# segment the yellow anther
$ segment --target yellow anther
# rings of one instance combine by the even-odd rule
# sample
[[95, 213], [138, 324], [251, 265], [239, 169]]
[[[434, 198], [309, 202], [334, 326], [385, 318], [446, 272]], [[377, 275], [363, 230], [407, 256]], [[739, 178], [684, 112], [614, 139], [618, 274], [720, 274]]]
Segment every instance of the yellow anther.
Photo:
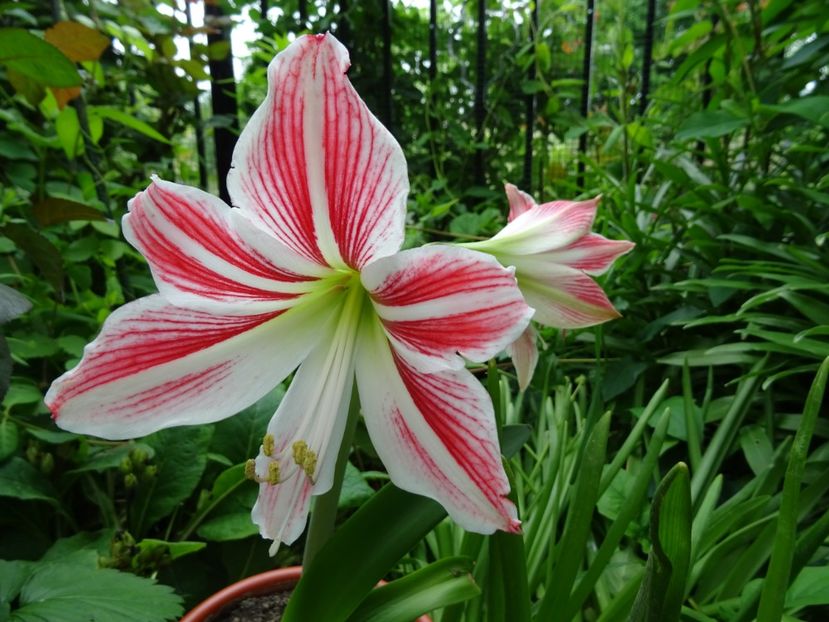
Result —
[[302, 467], [307, 476], [311, 479], [313, 479], [317, 463], [317, 457], [315, 453], [309, 449], [306, 454], [305, 458], [303, 461]]
[[280, 480], [280, 469], [278, 461], [273, 461], [268, 464], [268, 475], [267, 482], [272, 485], [277, 485]]
[[275, 447], [275, 440], [273, 434], [266, 434], [263, 439], [262, 448], [263, 452], [265, 456], [272, 457]]
[[244, 475], [246, 479], [254, 481], [259, 481], [256, 473], [256, 464], [254, 459], [248, 459], [245, 464]]
[[293, 459], [298, 466], [303, 466], [306, 459], [306, 456], [308, 451], [308, 447], [306, 442], [302, 440], [293, 443], [292, 448]]

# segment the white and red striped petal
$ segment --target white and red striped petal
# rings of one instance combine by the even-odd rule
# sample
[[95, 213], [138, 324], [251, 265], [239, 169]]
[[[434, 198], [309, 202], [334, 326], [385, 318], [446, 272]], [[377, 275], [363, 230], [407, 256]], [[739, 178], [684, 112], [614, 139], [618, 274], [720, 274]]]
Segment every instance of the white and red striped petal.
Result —
[[332, 35], [301, 36], [274, 59], [268, 70], [268, 97], [250, 119], [235, 148], [228, 186], [234, 204], [285, 244], [315, 262], [340, 267], [344, 264], [358, 269], [375, 258], [395, 253], [403, 242], [408, 181], [404, 154], [395, 140], [366, 107], [344, 74], [349, 66], [348, 52]]
[[591, 233], [561, 249], [547, 252], [537, 256], [533, 259], [540, 263], [551, 263], [569, 266], [593, 276], [597, 276], [605, 273], [616, 259], [634, 248], [635, 243], [625, 240], [610, 240], [599, 234]]
[[514, 255], [524, 255], [540, 253], [565, 247], [589, 233], [594, 221], [598, 202], [598, 198], [585, 201], [557, 201], [534, 206], [518, 215], [512, 220], [498, 233], [490, 239], [482, 242], [465, 244], [466, 247], [484, 251]]
[[512, 184], [507, 183], [505, 186], [505, 191], [507, 195], [509, 204], [509, 211], [508, 220], [511, 221], [520, 215], [536, 206], [535, 200], [528, 194], [522, 191]]
[[512, 270], [503, 268], [493, 257], [461, 248], [445, 246], [431, 246], [404, 251], [369, 264], [361, 274], [362, 282], [372, 298], [375, 308], [396, 351], [421, 371], [462, 368], [465, 361], [457, 354], [479, 363], [492, 357], [517, 338], [528, 324], [533, 311], [526, 304], [517, 286]]
[[316, 278], [324, 275], [325, 271], [303, 258], [248, 222], [238, 210], [233, 210], [218, 199], [198, 189], [163, 181], [155, 178], [150, 186], [129, 202], [130, 212], [123, 219], [124, 235], [148, 260], [159, 290], [169, 302], [192, 309], [231, 314], [270, 312], [291, 307], [299, 295], [312, 289]]
[[491, 401], [479, 381], [466, 370], [421, 373], [391, 349], [380, 324], [372, 317], [366, 321], [362, 330], [356, 368], [357, 381], [364, 417], [371, 439], [393, 482], [403, 489], [435, 499], [461, 527], [480, 533], [491, 533], [498, 529], [518, 533], [520, 527], [515, 506], [507, 497], [509, 485], [503, 469]]
[[541, 324], [558, 328], [582, 328], [599, 324], [620, 317], [603, 290], [591, 277], [578, 270], [565, 266], [547, 266], [546, 274], [528, 274], [519, 276], [520, 287], [528, 303], [536, 309], [534, 320]]
[[519, 383], [519, 388], [522, 392], [527, 389], [533, 377], [539, 356], [538, 348], [536, 343], [538, 336], [536, 330], [530, 324], [516, 341], [510, 344], [506, 349], [507, 354], [509, 355], [513, 362]]
[[332, 296], [324, 296], [304, 302], [287, 311], [253, 315], [225, 316], [171, 306], [161, 295], [153, 295], [128, 304], [118, 309], [107, 319], [99, 336], [87, 347], [80, 363], [53, 383], [45, 399], [57, 424], [65, 430], [113, 439], [135, 438], [170, 426], [213, 422], [232, 415], [256, 401], [288, 375], [313, 348], [327, 323], [340, 306]]
[[[313, 485], [302, 471], [296, 471], [288, 478], [276, 485], [264, 481], [260, 483], [259, 495], [251, 513], [253, 522], [259, 526], [261, 536], [274, 541], [269, 550], [271, 556], [275, 555], [281, 543], [291, 544], [301, 535], [305, 528], [310, 507]], [[261, 462], [257, 458], [257, 466]]]
[[[320, 495], [330, 490], [333, 482], [334, 469], [345, 427], [354, 379], [354, 353], [360, 319], [360, 292], [354, 292], [346, 302], [339, 317], [329, 324], [316, 347], [299, 368], [267, 429], [271, 439], [267, 451], [263, 445], [256, 460], [256, 474], [261, 481], [259, 498], [253, 510], [253, 518], [263, 536], [274, 540], [273, 554], [279, 542], [291, 545], [303, 531], [311, 495]], [[279, 473], [278, 482], [267, 482], [275, 467]]]

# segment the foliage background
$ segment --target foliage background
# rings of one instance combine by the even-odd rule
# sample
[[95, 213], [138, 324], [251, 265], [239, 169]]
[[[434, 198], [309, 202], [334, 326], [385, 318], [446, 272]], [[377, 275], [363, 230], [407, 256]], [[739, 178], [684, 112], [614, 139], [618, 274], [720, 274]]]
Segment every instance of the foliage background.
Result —
[[[51, 424], [41, 398], [52, 379], [73, 365], [113, 308], [155, 289], [141, 257], [120, 237], [119, 222], [128, 201], [154, 174], [219, 192], [222, 151], [213, 138], [233, 134], [264, 96], [266, 62], [300, 32], [331, 30], [350, 47], [354, 87], [401, 141], [411, 171], [408, 244], [489, 236], [505, 223], [504, 181], [517, 183], [541, 200], [603, 194], [597, 231], [638, 244], [602, 281], [623, 319], [584, 331], [541, 331], [547, 346], [531, 388], [520, 396], [506, 360], [495, 383], [504, 422], [529, 425], [530, 439], [511, 461], [524, 520], [532, 601], [541, 609], [560, 566], [568, 519], [577, 505], [571, 477], [602, 413], [612, 411], [599, 469], [606, 475], [586, 515], [591, 529], [577, 542], [573, 581], [584, 575], [642, 471], [650, 481], [606, 564], [579, 603], [568, 593], [573, 615], [592, 620], [629, 611], [654, 542], [647, 526], [656, 484], [679, 461], [688, 463], [697, 539], [682, 600], [684, 619], [749, 619], [771, 556], [791, 438], [802, 424], [806, 389], [829, 348], [828, 252], [829, 7], [821, 0], [654, 1], [655, 19], [648, 23], [648, 4], [605, 0], [595, 6], [592, 59], [584, 74], [586, 4], [564, 0], [540, 1], [534, 27], [532, 2], [441, 2], [437, 8], [436, 67], [429, 66], [429, 7], [397, 2], [219, 2], [214, 9], [249, 33], [247, 57], [236, 60], [236, 92], [228, 104], [209, 92], [233, 58], [220, 29], [188, 24], [183, 2], [66, 0], [0, 4], [0, 281], [31, 301], [31, 311], [4, 314], [1, 379], [5, 395], [0, 422], [0, 556], [4, 573], [69, 550], [101, 552], [75, 561], [90, 572], [100, 566], [154, 579], [169, 587], [170, 611], [159, 605], [158, 619], [175, 614], [175, 592], [188, 606], [223, 584], [275, 564], [247, 520], [255, 489], [241, 479], [241, 464], [254, 453], [281, 389], [239, 417], [199, 429], [175, 429], [124, 444], [61, 433]], [[818, 418], [804, 470], [796, 530], [816, 540], [802, 564], [809, 567], [786, 597], [787, 616], [817, 620], [826, 614], [829, 424]], [[385, 480], [365, 434], [360, 435], [342, 504], [344, 518]], [[482, 550], [444, 523], [397, 568], [401, 573], [448, 554]], [[481, 597], [445, 614], [445, 619], [497, 619], [493, 604]], [[487, 15], [484, 63], [479, 58], [477, 22], [482, 4]], [[280, 552], [275, 563], [297, 561], [302, 544]], [[0, 604], [24, 612], [25, 597], [12, 594]], [[486, 563], [478, 563], [475, 580], [487, 586]], [[587, 117], [581, 113], [585, 83], [591, 88]], [[701, 504], [711, 497], [711, 517], [701, 523]], [[636, 427], [650, 402], [652, 426]], [[36, 60], [21, 58], [20, 49], [37, 50]], [[524, 165], [528, 131], [533, 157]], [[189, 8], [200, 19], [203, 5], [194, 1]], [[667, 429], [653, 426], [665, 411]]]

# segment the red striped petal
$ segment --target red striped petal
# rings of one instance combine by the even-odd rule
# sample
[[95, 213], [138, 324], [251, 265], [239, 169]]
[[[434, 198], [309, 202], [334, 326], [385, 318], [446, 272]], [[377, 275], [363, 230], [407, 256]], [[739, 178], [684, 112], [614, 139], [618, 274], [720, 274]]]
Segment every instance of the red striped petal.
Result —
[[633, 249], [635, 244], [625, 240], [610, 240], [598, 234], [591, 233], [564, 248], [539, 255], [538, 260], [542, 262], [566, 265], [585, 272], [596, 277], [606, 272], [617, 258]]
[[237, 316], [217, 315], [172, 306], [158, 294], [130, 303], [116, 310], [106, 321], [100, 335], [87, 347], [80, 363], [53, 383], [45, 399], [58, 425], [66, 430], [114, 439], [134, 438], [170, 426], [211, 422], [230, 416], [257, 400], [290, 373], [314, 346], [328, 320], [340, 308], [335, 300], [321, 298], [301, 304], [289, 311]]
[[526, 390], [532, 379], [538, 361], [539, 355], [538, 348], [536, 343], [538, 336], [536, 330], [530, 324], [517, 340], [508, 346], [506, 350], [513, 362], [518, 380], [520, 390]]
[[501, 351], [519, 336], [532, 315], [518, 288], [512, 271], [505, 269], [492, 257], [457, 247], [431, 246], [401, 252], [368, 265], [362, 272], [362, 282], [370, 294], [389, 337], [398, 352], [419, 369], [425, 371], [463, 367], [464, 363], [457, 353], [473, 361], [484, 361]]
[[339, 266], [343, 263], [358, 269], [374, 258], [394, 253], [402, 245], [408, 184], [405, 159], [397, 142], [370, 112], [344, 75], [349, 65], [348, 52], [332, 35], [302, 36], [275, 58], [268, 69], [269, 96], [252, 117], [237, 143], [228, 184], [233, 203], [291, 248], [316, 262]]
[[520, 527], [515, 506], [507, 497], [509, 485], [502, 466], [491, 401], [480, 383], [466, 370], [421, 373], [391, 349], [379, 324], [370, 319], [364, 326], [357, 358], [357, 382], [365, 421], [373, 443], [393, 482], [403, 489], [430, 497], [442, 504], [453, 519], [465, 529], [481, 533], [491, 533], [498, 529], [517, 533]]
[[542, 324], [558, 328], [581, 328], [595, 325], [620, 317], [603, 290], [591, 277], [577, 270], [564, 266], [549, 266], [547, 275], [520, 275], [520, 285], [528, 303], [536, 309], [534, 320]]
[[257, 313], [283, 309], [293, 305], [298, 295], [312, 288], [314, 277], [323, 274], [318, 268], [245, 220], [238, 210], [232, 210], [218, 199], [197, 189], [155, 179], [153, 183], [130, 202], [130, 212], [123, 220], [125, 237], [147, 258], [160, 292], [172, 303], [189, 308], [224, 313]]
[[505, 191], [507, 195], [509, 204], [509, 213], [508, 220], [511, 221], [520, 215], [536, 206], [535, 200], [528, 194], [520, 190], [512, 184], [505, 184]]

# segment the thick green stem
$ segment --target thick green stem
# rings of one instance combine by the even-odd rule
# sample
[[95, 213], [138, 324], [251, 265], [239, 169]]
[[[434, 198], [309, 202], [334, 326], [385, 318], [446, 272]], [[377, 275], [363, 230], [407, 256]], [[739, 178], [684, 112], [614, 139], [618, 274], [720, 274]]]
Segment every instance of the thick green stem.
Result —
[[356, 385], [352, 389], [352, 393], [347, 420], [335, 467], [333, 483], [331, 489], [324, 494], [316, 497], [307, 534], [303, 559], [303, 566], [308, 567], [318, 552], [333, 533], [337, 514], [338, 505], [349, 455], [360, 409], [358, 392]]

